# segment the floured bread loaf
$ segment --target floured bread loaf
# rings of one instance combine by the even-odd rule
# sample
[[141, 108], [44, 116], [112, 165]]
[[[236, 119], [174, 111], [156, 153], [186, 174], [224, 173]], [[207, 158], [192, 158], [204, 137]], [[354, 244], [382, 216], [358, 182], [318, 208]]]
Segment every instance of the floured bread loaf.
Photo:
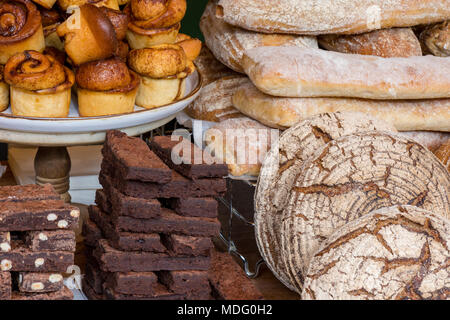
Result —
[[339, 33], [354, 34], [385, 28], [412, 26], [442, 21], [450, 18], [450, 7], [447, 0], [430, 0], [426, 1], [420, 0], [338, 0], [288, 0], [266, 1], [244, 0], [219, 0], [220, 14], [226, 22], [246, 29], [270, 33], [274, 32], [300, 34], [311, 34], [315, 35]]
[[323, 35], [318, 38], [319, 44], [324, 48], [328, 50], [346, 53], [368, 55], [373, 55], [383, 57], [398, 57], [421, 56], [422, 52], [421, 46], [418, 39], [411, 28], [394, 28], [390, 29], [384, 29], [356, 35]]
[[276, 128], [287, 128], [302, 120], [314, 115], [328, 112], [349, 111], [359, 111], [391, 123], [400, 131], [415, 131], [419, 130], [450, 131], [450, 99], [410, 100], [374, 100], [350, 98], [289, 98], [275, 97], [265, 94], [257, 89], [253, 84], [243, 84], [236, 92], [233, 97], [233, 105], [242, 113], [268, 126]]
[[426, 56], [402, 58], [386, 58], [342, 53], [309, 48], [285, 47], [259, 47], [246, 51], [242, 60], [242, 66], [254, 84], [262, 91], [270, 95], [290, 97], [352, 97], [372, 99], [417, 99], [450, 98], [450, 59], [430, 55]]
[[382, 208], [351, 222], [336, 230], [324, 243], [314, 256], [305, 279], [305, 287], [302, 295], [302, 299], [333, 300], [413, 300], [434, 299], [443, 300], [450, 299], [450, 250], [450, 221], [442, 217], [442, 212], [432, 212], [411, 206], [394, 206], [387, 208]]
[[449, 139], [444, 143], [436, 150], [435, 154], [440, 161], [445, 165], [448, 171], [450, 171], [450, 139]]
[[446, 57], [450, 56], [450, 21], [446, 21], [441, 23], [427, 27], [420, 35], [420, 40], [421, 40], [426, 52], [429, 52], [436, 56]]
[[212, 82], [224, 77], [240, 75], [227, 67], [217, 60], [211, 52], [206, 46], [202, 46], [199, 56], [194, 61], [196, 67], [198, 71], [202, 77], [202, 81], [203, 86], [205, 86]]
[[278, 130], [271, 129], [251, 119], [244, 117], [245, 118], [229, 119], [215, 125], [205, 132], [205, 141], [207, 149], [217, 158], [227, 164], [231, 175], [236, 176], [248, 175], [251, 176], [258, 176], [262, 161], [263, 161], [272, 144], [278, 139]]
[[434, 212], [440, 212], [450, 218], [450, 174], [434, 155], [422, 145], [398, 135], [374, 131], [348, 135], [330, 142], [316, 152], [312, 158], [292, 170], [297, 174], [295, 183], [292, 187], [287, 201], [280, 217], [281, 253], [291, 285], [300, 293], [309, 263], [314, 254], [323, 242], [338, 228], [351, 221], [376, 209], [402, 204], [409, 204]]
[[298, 170], [304, 162], [311, 158], [315, 152], [333, 140], [349, 134], [374, 130], [389, 131], [396, 131], [391, 125], [361, 113], [353, 112], [336, 113], [326, 113], [314, 116], [298, 123], [284, 132], [280, 137], [278, 144], [273, 145], [262, 165], [255, 193], [255, 220], [256, 239], [260, 252], [266, 263], [278, 279], [293, 290], [295, 289], [291, 284], [286, 273], [286, 268], [283, 264], [281, 246], [282, 233], [280, 233], [281, 215], [290, 192], [298, 174]]
[[202, 90], [198, 98], [185, 109], [186, 114], [195, 119], [208, 121], [219, 122], [231, 118], [246, 117], [234, 107], [232, 103], [232, 97], [235, 91], [242, 85], [250, 82], [248, 78], [243, 76], [231, 76], [222, 78], [211, 83], [202, 88]]
[[427, 147], [430, 151], [434, 152], [444, 143], [450, 139], [450, 132], [444, 132], [422, 131], [406, 131], [399, 134], [414, 140]]
[[216, 16], [217, 0], [210, 0], [200, 20], [200, 28], [205, 38], [206, 44], [218, 59], [227, 66], [236, 71], [242, 73], [244, 72], [241, 66], [241, 61], [244, 51], [253, 48], [263, 46], [275, 46], [288, 45], [302, 47], [313, 47], [318, 48], [316, 37], [306, 36], [271, 34], [266, 34], [254, 32], [235, 27], [228, 24], [221, 18]]

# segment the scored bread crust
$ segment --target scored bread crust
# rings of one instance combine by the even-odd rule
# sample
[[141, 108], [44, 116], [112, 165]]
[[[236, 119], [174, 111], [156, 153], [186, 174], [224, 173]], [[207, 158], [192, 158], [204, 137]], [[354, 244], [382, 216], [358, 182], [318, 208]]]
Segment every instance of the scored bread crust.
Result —
[[297, 97], [354, 97], [370, 99], [419, 99], [450, 98], [450, 59], [430, 55], [426, 56], [402, 58], [384, 58], [380, 57], [341, 53], [317, 49], [292, 47], [284, 47], [258, 47], [246, 51], [242, 60], [243, 68], [252, 81], [261, 91], [274, 96]]
[[208, 47], [221, 62], [230, 68], [238, 72], [244, 73], [241, 63], [241, 59], [245, 51], [252, 48], [263, 46], [274, 46], [289, 45], [294, 46], [318, 48], [317, 38], [309, 36], [288, 35], [272, 34], [266, 34], [254, 32], [235, 27], [228, 24], [222, 19], [216, 16], [216, 12], [217, 0], [210, 0], [205, 9], [200, 21], [200, 28], [205, 38], [205, 42]]
[[426, 51], [430, 52], [436, 56], [446, 57], [450, 56], [450, 20], [438, 24], [427, 27], [420, 35], [420, 39]]
[[302, 163], [311, 158], [315, 152], [329, 142], [349, 134], [374, 130], [395, 131], [393, 127], [387, 123], [364, 114], [355, 112], [337, 112], [320, 114], [300, 122], [283, 133], [277, 142], [268, 153], [262, 165], [256, 188], [254, 201], [255, 205], [255, 215], [254, 215], [256, 239], [260, 252], [266, 263], [280, 281], [293, 290], [296, 290], [290, 282], [281, 255], [281, 239], [282, 235], [279, 231], [281, 222], [281, 213], [287, 201], [289, 194]]
[[327, 35], [319, 36], [318, 39], [320, 46], [328, 50], [346, 53], [368, 55], [373, 55], [383, 57], [399, 57], [422, 56], [422, 51], [420, 43], [418, 39], [411, 28], [394, 28], [390, 29], [384, 29], [356, 35]]
[[276, 128], [287, 128], [302, 120], [314, 115], [329, 112], [347, 111], [362, 112], [391, 123], [400, 131], [414, 131], [421, 130], [450, 132], [450, 99], [400, 100], [375, 100], [352, 98], [324, 98], [320, 97], [306, 98], [296, 98], [274, 97], [261, 92], [252, 84], [243, 84], [236, 92], [233, 97], [233, 105], [242, 113], [263, 123], [268, 126]]
[[444, 165], [450, 173], [450, 139], [446, 139], [448, 140], [440, 146], [435, 152], [435, 154], [440, 161], [444, 164]]
[[327, 34], [355, 34], [380, 29], [395, 27], [405, 27], [438, 22], [449, 19], [450, 15], [450, 7], [446, 0], [431, 0], [427, 1], [419, 0], [361, 0], [357, 1], [349, 0], [277, 0], [276, 5], [271, 1], [235, 0], [220, 0], [221, 14], [226, 22], [246, 29], [268, 33], [275, 33], [310, 34], [314, 35]]
[[330, 142], [318, 151], [299, 168], [292, 169], [297, 172], [296, 181], [291, 189], [288, 200], [280, 217], [281, 248], [282, 256], [290, 282], [295, 288], [297, 292], [301, 293], [304, 277], [312, 257], [323, 241], [331, 235], [334, 230], [355, 219], [379, 208], [402, 204], [409, 204], [434, 212], [441, 212], [448, 218], [450, 214], [450, 175], [442, 164], [429, 150], [416, 142], [395, 134], [375, 131], [348, 135]]
[[207, 46], [202, 46], [199, 56], [195, 60], [195, 64], [198, 70], [202, 77], [203, 86], [205, 86], [212, 82], [224, 77], [232, 76], [236, 76], [240, 75], [223, 64], [216, 59]]
[[351, 222], [336, 230], [323, 244], [313, 257], [305, 281], [305, 287], [302, 294], [302, 299], [363, 300], [413, 300], [432, 299], [445, 300], [450, 299], [450, 264], [448, 263], [450, 254], [450, 221], [442, 217], [442, 212], [425, 210], [412, 206], [405, 205], [382, 208]]
[[235, 108], [232, 103], [232, 97], [235, 91], [242, 85], [249, 82], [249, 78], [242, 76], [228, 76], [215, 81], [203, 87], [201, 92], [196, 100], [185, 109], [186, 114], [195, 119], [216, 122], [220, 122], [227, 119], [233, 118], [244, 117], [244, 115]]

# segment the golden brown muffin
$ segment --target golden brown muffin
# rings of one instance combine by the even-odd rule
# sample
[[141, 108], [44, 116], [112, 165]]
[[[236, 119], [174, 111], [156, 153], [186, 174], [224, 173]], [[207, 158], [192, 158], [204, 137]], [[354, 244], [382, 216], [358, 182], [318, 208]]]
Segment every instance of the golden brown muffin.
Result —
[[112, 24], [116, 33], [116, 36], [119, 41], [123, 40], [125, 38], [128, 27], [129, 20], [129, 16], [125, 13], [124, 13], [119, 10], [115, 10], [105, 7], [101, 7], [100, 9], [108, 18]]
[[65, 11], [71, 6], [81, 6], [85, 4], [90, 4], [94, 5], [98, 7], [108, 7], [115, 10], [119, 10], [119, 7], [118, 0], [58, 0], [58, 3], [61, 8]]
[[77, 91], [78, 97], [79, 113], [81, 117], [100, 116], [133, 112], [134, 109], [136, 96], [140, 82], [140, 77], [134, 72], [128, 69], [127, 65], [117, 57], [109, 59], [89, 62], [80, 66], [76, 72]]
[[[135, 25], [146, 29], [155, 28], [164, 28], [172, 26], [180, 22], [183, 18], [187, 10], [186, 0], [168, 0], [166, 4], [162, 1], [163, 6], [159, 6], [157, 1], [142, 0], [140, 1], [131, 1], [130, 5], [131, 5], [132, 20]], [[138, 17], [139, 16], [145, 17], [143, 19]]]
[[14, 115], [22, 116], [45, 117], [68, 117], [71, 95], [71, 88], [74, 83], [74, 75], [72, 71], [62, 65], [52, 55], [45, 55], [36, 51], [24, 51], [15, 55], [10, 58], [5, 66], [4, 74], [5, 80], [10, 86], [10, 96], [12, 111]]
[[56, 1], [57, 0], [32, 0], [36, 3], [40, 5], [45, 8], [50, 9], [52, 8]]
[[442, 162], [449, 172], [450, 172], [450, 139], [449, 139], [438, 148], [435, 152], [435, 154], [440, 161]]
[[186, 59], [186, 55], [181, 47], [173, 44], [166, 44], [143, 49], [131, 50], [128, 56], [128, 65], [141, 76], [142, 82], [139, 88], [136, 100], [136, 105], [149, 109], [159, 107], [170, 103], [180, 98], [184, 95], [185, 87], [185, 79], [190, 73], [194, 72], [195, 68], [192, 62]]
[[9, 104], [9, 88], [8, 84], [4, 81], [3, 77], [4, 67], [3, 65], [0, 65], [0, 112], [1, 112], [7, 109]]
[[25, 50], [34, 50], [42, 52], [45, 47], [44, 37], [40, 14], [35, 5], [29, 0], [2, 0], [0, 3], [0, 64], [5, 64], [12, 55]]
[[101, 10], [95, 6], [88, 4], [84, 4], [76, 12], [63, 23], [57, 27], [57, 32], [59, 37], [65, 37], [65, 50], [72, 62], [76, 65], [80, 65], [92, 61], [109, 58], [117, 51], [118, 42], [114, 28], [107, 16], [103, 14]]
[[176, 41], [175, 43], [183, 48], [184, 51], [188, 60], [193, 61], [200, 55], [200, 52], [202, 47], [202, 43], [199, 39], [193, 38], [192, 38], [188, 35], [179, 33], [177, 36]]

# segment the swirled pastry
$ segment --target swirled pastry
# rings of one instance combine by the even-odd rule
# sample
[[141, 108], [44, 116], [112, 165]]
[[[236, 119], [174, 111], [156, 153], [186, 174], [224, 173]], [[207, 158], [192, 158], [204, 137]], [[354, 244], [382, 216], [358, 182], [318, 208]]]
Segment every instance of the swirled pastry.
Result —
[[10, 57], [16, 53], [26, 50], [34, 50], [42, 52], [45, 47], [44, 37], [40, 14], [35, 5], [29, 0], [2, 0], [0, 3], [0, 64], [5, 64]]
[[174, 25], [180, 22], [183, 18], [186, 12], [187, 7], [186, 0], [131, 0], [131, 11], [133, 18], [133, 23], [137, 26], [148, 29], [153, 28], [166, 28]]
[[164, 44], [148, 48], [129, 51], [128, 59], [128, 63], [131, 69], [141, 75], [142, 81], [136, 100], [136, 105], [149, 109], [161, 106], [169, 103], [183, 96], [185, 89], [185, 79], [190, 73], [194, 72], [195, 68], [192, 62], [186, 59], [186, 55], [180, 46], [172, 44]]
[[74, 65], [80, 65], [87, 62], [109, 58], [113, 56], [117, 49], [118, 43], [116, 33], [112, 24], [106, 15], [98, 8], [90, 4], [85, 4], [80, 7], [63, 23], [57, 27], [58, 36], [65, 37], [65, 50]]
[[1, 112], [7, 109], [9, 104], [9, 88], [8, 84], [4, 81], [3, 76], [4, 66], [2, 65], [0, 65], [0, 112]]
[[72, 71], [61, 64], [52, 55], [45, 55], [35, 51], [25, 51], [15, 55], [10, 58], [5, 66], [4, 74], [5, 80], [11, 87], [11, 100], [12, 114], [20, 116], [47, 117], [67, 117], [69, 110], [71, 94], [71, 88], [74, 83], [74, 75]]
[[110, 59], [91, 62], [82, 65], [77, 69], [76, 76], [79, 111], [80, 116], [86, 117], [91, 116], [99, 116], [126, 113], [133, 112], [135, 103], [136, 96], [140, 82], [140, 77], [134, 72], [128, 69], [126, 64], [118, 58], [110, 58]]

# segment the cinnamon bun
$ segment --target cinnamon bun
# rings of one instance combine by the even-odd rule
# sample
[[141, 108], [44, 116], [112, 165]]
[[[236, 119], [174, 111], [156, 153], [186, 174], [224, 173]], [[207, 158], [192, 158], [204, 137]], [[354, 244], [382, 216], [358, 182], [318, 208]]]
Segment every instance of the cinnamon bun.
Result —
[[65, 37], [64, 47], [66, 52], [73, 64], [78, 65], [88, 62], [112, 57], [117, 50], [118, 42], [114, 28], [109, 19], [102, 12], [99, 8], [90, 4], [86, 4], [78, 8], [67, 20], [57, 27], [57, 33], [59, 37]]
[[4, 81], [3, 77], [4, 67], [3, 65], [0, 65], [0, 112], [1, 112], [7, 109], [9, 104], [9, 88], [8, 84]]
[[34, 50], [42, 52], [45, 47], [44, 37], [40, 14], [35, 5], [29, 0], [2, 0], [0, 3], [0, 64], [5, 64], [12, 55], [25, 50]]
[[172, 44], [166, 44], [143, 49], [131, 50], [128, 56], [128, 62], [131, 69], [135, 71], [141, 76], [142, 80], [136, 99], [136, 104], [147, 109], [159, 107], [170, 103], [182, 97], [185, 91], [185, 80], [187, 76], [195, 70], [193, 63], [187, 59], [183, 49], [180, 46]]
[[74, 75], [72, 71], [61, 64], [52, 55], [45, 55], [39, 52], [29, 50], [16, 54], [10, 58], [5, 66], [4, 74], [5, 80], [10, 86], [10, 96], [12, 111], [14, 115], [22, 116], [43, 117], [68, 117], [71, 95], [71, 88], [74, 83]]
[[118, 58], [110, 58], [110, 59], [91, 62], [81, 65], [76, 72], [77, 91], [78, 99], [79, 113], [81, 117], [100, 116], [133, 112], [134, 110], [136, 96], [140, 82], [140, 77], [134, 72], [128, 69], [127, 65]]
[[68, 8], [72, 6], [81, 6], [85, 4], [91, 4], [98, 7], [107, 7], [115, 10], [119, 10], [119, 5], [118, 0], [58, 0], [58, 3], [61, 8], [66, 12]]
[[125, 13], [121, 12], [120, 10], [116, 10], [105, 7], [101, 7], [100, 9], [108, 18], [113, 26], [116, 33], [116, 36], [119, 41], [123, 40], [126, 36], [127, 28], [128, 30], [129, 16]]
[[174, 25], [180, 22], [185, 15], [187, 7], [186, 0], [170, 0], [166, 1], [150, 0], [132, 0], [130, 4], [131, 6], [132, 19], [134, 24], [139, 27], [147, 29], [154, 28], [166, 28]]

